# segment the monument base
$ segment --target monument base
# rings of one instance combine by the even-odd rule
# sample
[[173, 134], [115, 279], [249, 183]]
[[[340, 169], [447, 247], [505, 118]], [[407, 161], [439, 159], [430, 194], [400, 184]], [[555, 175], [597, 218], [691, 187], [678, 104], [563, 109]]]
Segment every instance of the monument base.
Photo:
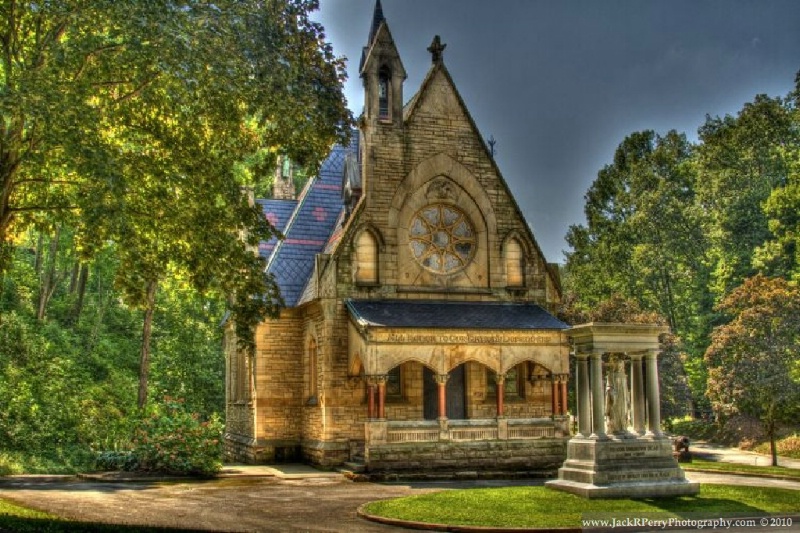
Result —
[[671, 441], [664, 437], [642, 437], [626, 433], [602, 438], [575, 437], [568, 442], [567, 459], [559, 470], [559, 479], [546, 482], [547, 487], [573, 493], [588, 498], [660, 497], [698, 494], [700, 487], [699, 483], [687, 480], [672, 453]]

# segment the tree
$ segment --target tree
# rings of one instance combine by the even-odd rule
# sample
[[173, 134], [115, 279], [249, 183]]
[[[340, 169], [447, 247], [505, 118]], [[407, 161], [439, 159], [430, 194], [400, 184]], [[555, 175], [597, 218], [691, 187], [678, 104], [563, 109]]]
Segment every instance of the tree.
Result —
[[[201, 290], [215, 284], [232, 297], [232, 314], [241, 340], [251, 349], [254, 324], [276, 310], [279, 298], [261, 260], [251, 252], [253, 246], [271, 236], [273, 230], [255, 205], [249, 204], [243, 189], [271, 169], [279, 152], [312, 169], [328, 151], [332, 142], [346, 138], [351, 120], [342, 94], [343, 63], [323, 40], [322, 27], [307, 17], [318, 6], [316, 0], [143, 2], [94, 0], [56, 1], [38, 3], [5, 3], [0, 10], [0, 103], [3, 125], [0, 129], [0, 242], [7, 249], [11, 238], [46, 214], [51, 219], [70, 218], [77, 228], [76, 238], [85, 257], [112, 241], [122, 257], [117, 282], [127, 300], [144, 311], [142, 370], [146, 375], [150, 325], [159, 281], [169, 272], [176, 272]], [[243, 161], [256, 160], [263, 167], [239, 171]], [[7, 255], [0, 254], [0, 271], [8, 266]]]
[[773, 466], [777, 466], [776, 436], [779, 424], [795, 422], [800, 411], [800, 377], [797, 372], [800, 358], [800, 289], [783, 279], [756, 275], [731, 292], [718, 306], [719, 310], [732, 317], [728, 323], [714, 329], [705, 357], [709, 374], [707, 394], [715, 409], [724, 414], [739, 413], [759, 418], [770, 441]]
[[754, 251], [770, 238], [768, 217], [762, 206], [775, 188], [786, 185], [789, 168], [784, 147], [797, 146], [798, 136], [796, 123], [793, 119], [789, 100], [757, 95], [753, 102], [746, 103], [736, 116], [708, 117], [699, 130], [701, 142], [697, 149], [697, 201], [704, 218], [701, 222], [709, 241], [708, 261], [711, 274], [709, 288], [718, 303], [728, 293], [757, 271], [753, 264]]

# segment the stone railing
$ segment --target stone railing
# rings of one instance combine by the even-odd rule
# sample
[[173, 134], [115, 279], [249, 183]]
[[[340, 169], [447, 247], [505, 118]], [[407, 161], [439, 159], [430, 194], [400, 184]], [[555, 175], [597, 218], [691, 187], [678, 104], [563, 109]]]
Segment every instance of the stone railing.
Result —
[[517, 440], [536, 439], [569, 436], [567, 419], [535, 418], [531, 419], [489, 419], [414, 421], [399, 421], [373, 420], [366, 422], [366, 444], [390, 444], [436, 442], [468, 442], [494, 440]]

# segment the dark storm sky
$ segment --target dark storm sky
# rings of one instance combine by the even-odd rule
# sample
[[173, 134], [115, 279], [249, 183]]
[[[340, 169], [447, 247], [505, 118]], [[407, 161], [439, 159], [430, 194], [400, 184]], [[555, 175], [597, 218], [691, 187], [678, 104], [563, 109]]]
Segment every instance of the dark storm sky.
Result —
[[[631, 132], [649, 129], [662, 133], [675, 128], [693, 140], [706, 115], [734, 114], [758, 93], [784, 97], [791, 89], [800, 66], [800, 0], [724, 1], [582, 0], [382, 0], [383, 10], [408, 74], [403, 95], [407, 101], [416, 91], [430, 66], [429, 44], [437, 33], [447, 45], [443, 59], [483, 136], [497, 139], [497, 161], [549, 262], [563, 262], [564, 237], [570, 224], [584, 223], [583, 196], [601, 168], [610, 162], [617, 145]], [[366, 44], [375, 0], [320, 0], [320, 11], [313, 16], [322, 23], [337, 55], [349, 58], [346, 92], [349, 106], [357, 116], [363, 109], [363, 92], [357, 69], [362, 47]]]

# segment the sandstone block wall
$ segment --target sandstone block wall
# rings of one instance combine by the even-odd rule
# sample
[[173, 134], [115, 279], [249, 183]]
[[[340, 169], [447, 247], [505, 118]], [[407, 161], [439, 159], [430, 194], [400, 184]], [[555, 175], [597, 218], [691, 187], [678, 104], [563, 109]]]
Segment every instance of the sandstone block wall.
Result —
[[391, 445], [369, 446], [366, 452], [367, 467], [370, 472], [437, 471], [478, 470], [497, 471], [536, 470], [547, 471], [555, 471], [560, 467], [566, 456], [567, 438], [553, 438], [530, 441], [490, 441], [447, 443], [407, 443]]

